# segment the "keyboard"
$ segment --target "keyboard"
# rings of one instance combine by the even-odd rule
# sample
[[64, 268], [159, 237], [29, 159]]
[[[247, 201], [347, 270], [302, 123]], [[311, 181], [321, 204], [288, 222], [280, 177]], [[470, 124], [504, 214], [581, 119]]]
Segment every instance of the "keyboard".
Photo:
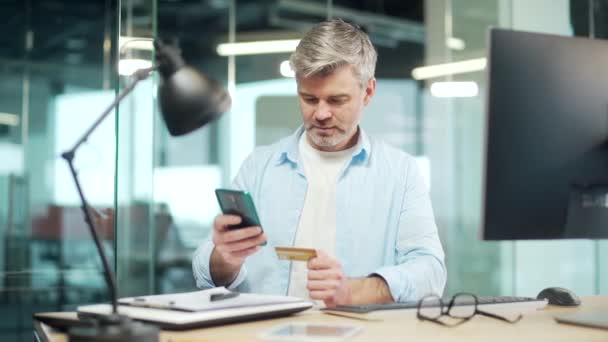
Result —
[[[478, 303], [480, 309], [492, 307], [527, 309], [542, 309], [547, 305], [547, 301], [529, 297], [503, 296], [478, 296]], [[323, 310], [339, 311], [355, 313], [368, 313], [373, 311], [388, 310], [396, 310], [417, 309], [418, 305], [417, 301], [413, 302], [390, 303], [380, 304], [345, 305], [340, 305], [335, 307], [322, 309]], [[462, 302], [456, 305], [473, 305], [472, 299], [470, 303]], [[444, 299], [444, 303], [448, 303], [449, 299]]]

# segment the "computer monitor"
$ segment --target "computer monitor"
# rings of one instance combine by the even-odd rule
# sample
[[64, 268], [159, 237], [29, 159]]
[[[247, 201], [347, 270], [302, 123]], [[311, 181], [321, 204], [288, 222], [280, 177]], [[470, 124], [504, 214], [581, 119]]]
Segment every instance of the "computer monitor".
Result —
[[566, 238], [608, 238], [608, 41], [560, 36], [492, 28], [489, 37], [485, 167], [482, 225], [482, 239], [487, 240], [561, 239]]

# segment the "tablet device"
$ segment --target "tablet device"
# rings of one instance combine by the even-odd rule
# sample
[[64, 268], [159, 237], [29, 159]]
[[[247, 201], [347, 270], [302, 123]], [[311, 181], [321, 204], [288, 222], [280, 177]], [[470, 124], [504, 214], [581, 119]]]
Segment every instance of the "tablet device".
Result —
[[309, 341], [321, 341], [326, 342], [343, 341], [353, 336], [362, 330], [361, 327], [353, 325], [315, 323], [306, 323], [289, 323], [275, 327], [260, 336], [261, 339], [269, 341], [300, 341], [304, 342]]

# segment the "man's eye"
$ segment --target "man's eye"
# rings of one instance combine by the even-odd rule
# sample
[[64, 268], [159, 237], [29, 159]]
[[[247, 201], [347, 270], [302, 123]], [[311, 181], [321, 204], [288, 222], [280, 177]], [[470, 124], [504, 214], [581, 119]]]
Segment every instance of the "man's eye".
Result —
[[308, 103], [316, 103], [316, 99], [314, 98], [304, 98], [304, 101]]

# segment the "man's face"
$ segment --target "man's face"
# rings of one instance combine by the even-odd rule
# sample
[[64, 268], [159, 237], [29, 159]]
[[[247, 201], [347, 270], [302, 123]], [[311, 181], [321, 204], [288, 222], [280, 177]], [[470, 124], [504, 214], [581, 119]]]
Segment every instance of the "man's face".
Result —
[[322, 76], [316, 75], [308, 77], [302, 77], [298, 79], [298, 88], [299, 102], [308, 139], [312, 146], [319, 150], [326, 151], [340, 151], [354, 146], [357, 139], [357, 127], [360, 121], [363, 109], [369, 102], [375, 91], [376, 82], [374, 78], [370, 79], [365, 86], [361, 87], [360, 79], [353, 74], [352, 66], [347, 65], [339, 68], [330, 74]]

